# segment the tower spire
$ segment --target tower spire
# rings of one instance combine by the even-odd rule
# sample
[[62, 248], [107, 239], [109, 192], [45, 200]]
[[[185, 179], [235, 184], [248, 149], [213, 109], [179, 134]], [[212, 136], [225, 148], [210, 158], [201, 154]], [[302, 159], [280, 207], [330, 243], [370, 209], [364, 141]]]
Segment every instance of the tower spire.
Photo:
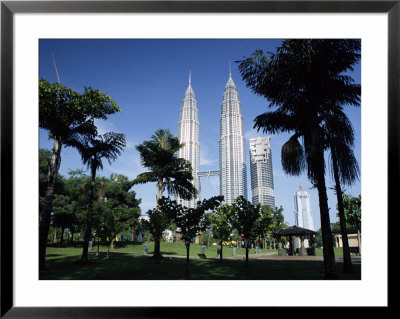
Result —
[[59, 75], [55, 60], [54, 55], [55, 54], [52, 54], [53, 62], [55, 69], [56, 74], [58, 82], [58, 84], [61, 84], [60, 81]]
[[229, 60], [229, 75], [231, 78], [232, 73], [231, 75], [231, 63]]
[[189, 72], [189, 85], [191, 85], [191, 69]]

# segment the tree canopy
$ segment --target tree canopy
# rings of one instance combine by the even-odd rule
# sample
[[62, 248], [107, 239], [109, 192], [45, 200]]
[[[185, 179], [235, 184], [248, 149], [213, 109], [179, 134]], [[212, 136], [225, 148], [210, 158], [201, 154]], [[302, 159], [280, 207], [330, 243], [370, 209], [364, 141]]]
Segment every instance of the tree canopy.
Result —
[[361, 194], [358, 196], [351, 196], [347, 194], [343, 194], [344, 210], [345, 214], [345, 218], [348, 225], [352, 227], [356, 227], [359, 230], [361, 230]]
[[46, 249], [50, 223], [54, 193], [54, 189], [61, 161], [61, 150], [63, 145], [68, 146], [75, 146], [77, 142], [84, 138], [93, 137], [97, 135], [97, 128], [94, 124], [94, 119], [107, 119], [107, 116], [120, 111], [119, 107], [108, 95], [101, 92], [90, 87], [85, 87], [82, 94], [58, 83], [50, 84], [46, 79], [39, 79], [39, 127], [49, 131], [49, 138], [54, 139], [54, 146], [50, 162], [48, 166], [48, 173], [46, 193], [41, 216], [39, 230], [39, 269], [43, 270], [45, 266]]
[[70, 142], [82, 135], [96, 135], [97, 129], [94, 123], [94, 119], [101, 119], [106, 120], [108, 115], [121, 111], [119, 107], [109, 95], [93, 88], [89, 87], [85, 87], [83, 93], [79, 93], [67, 87], [57, 83], [50, 84], [46, 79], [39, 80], [39, 127], [48, 130], [50, 138], [61, 137], [64, 145], [70, 146]]
[[257, 223], [260, 217], [261, 204], [253, 205], [242, 196], [237, 197], [232, 205], [232, 210], [231, 219], [233, 227], [237, 230], [239, 234], [244, 240], [246, 244], [246, 265], [248, 265], [248, 247], [251, 240], [257, 238]]

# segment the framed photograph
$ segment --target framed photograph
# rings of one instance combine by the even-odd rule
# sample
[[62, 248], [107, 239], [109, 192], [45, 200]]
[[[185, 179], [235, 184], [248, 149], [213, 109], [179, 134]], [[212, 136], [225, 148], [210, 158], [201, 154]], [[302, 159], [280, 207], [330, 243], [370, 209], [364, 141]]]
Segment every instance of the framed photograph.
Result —
[[[195, 306], [222, 316], [227, 307], [237, 307], [239, 312], [244, 307], [285, 307], [297, 313], [309, 307], [371, 307], [389, 308], [389, 211], [394, 209], [394, 192], [399, 176], [399, 97], [400, 1], [165, 1], [1, 1], [1, 296], [1, 316], [8, 318], [31, 318], [75, 317], [82, 318], [175, 317], [188, 316]], [[38, 200], [38, 162], [40, 133], [38, 129], [38, 87], [40, 71], [43, 66], [40, 53], [53, 50], [44, 43], [62, 43], [60, 50], [70, 43], [83, 42], [95, 60], [101, 61], [105, 40], [112, 44], [106, 49], [121, 53], [126, 47], [118, 45], [132, 39], [138, 43], [164, 41], [175, 44], [162, 47], [161, 54], [154, 55], [158, 66], [162, 67], [162, 58], [175, 50], [185, 51], [186, 42], [225, 41], [226, 47], [219, 46], [222, 53], [232, 41], [246, 41], [290, 39], [326, 39], [361, 39], [361, 121], [360, 135], [362, 208], [363, 214], [363, 250], [360, 280], [87, 280], [65, 276], [60, 281], [49, 276], [44, 280], [39, 279], [38, 250], [39, 223], [37, 214]], [[206, 63], [212, 57], [206, 50], [218, 50], [218, 46], [199, 47], [202, 62]], [[153, 77], [156, 91], [158, 85], [163, 85], [157, 74], [156, 69], [152, 69], [148, 81]], [[95, 77], [105, 77], [109, 75], [100, 62]], [[75, 72], [83, 77], [87, 71], [82, 63]], [[162, 71], [177, 72], [176, 61]], [[79, 54], [69, 57], [65, 49], [64, 61], [79, 59]], [[187, 75], [190, 88], [194, 73], [188, 69]], [[226, 74], [234, 73], [227, 59]], [[56, 68], [57, 55], [48, 65]], [[161, 47], [149, 45], [148, 53]]]

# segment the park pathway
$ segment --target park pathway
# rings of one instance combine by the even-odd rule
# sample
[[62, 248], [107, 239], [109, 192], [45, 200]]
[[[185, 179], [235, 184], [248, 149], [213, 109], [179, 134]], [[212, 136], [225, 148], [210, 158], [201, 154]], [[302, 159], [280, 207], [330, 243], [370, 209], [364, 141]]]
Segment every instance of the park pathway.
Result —
[[[249, 254], [249, 260], [259, 259], [260, 260], [273, 260], [302, 261], [300, 260], [309, 261], [323, 261], [323, 256], [278, 256], [273, 252], [265, 252], [263, 253], [253, 254]], [[245, 256], [243, 255], [231, 256], [233, 255], [223, 255], [223, 259], [232, 260], [245, 260]], [[186, 258], [186, 256], [170, 255], [166, 254], [162, 257], [169, 258]], [[361, 256], [355, 256], [351, 257], [352, 261], [361, 261]], [[206, 256], [207, 259], [219, 259], [219, 256]], [[343, 257], [337, 256], [335, 261], [343, 261]], [[200, 256], [190, 256], [191, 259], [200, 259]]]

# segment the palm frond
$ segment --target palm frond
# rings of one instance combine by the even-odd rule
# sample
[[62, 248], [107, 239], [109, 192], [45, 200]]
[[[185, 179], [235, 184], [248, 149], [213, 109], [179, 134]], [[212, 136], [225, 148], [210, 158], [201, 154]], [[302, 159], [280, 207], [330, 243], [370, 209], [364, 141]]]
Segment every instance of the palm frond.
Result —
[[254, 119], [254, 124], [253, 128], [260, 130], [264, 133], [268, 133], [273, 134], [284, 132], [289, 132], [295, 129], [297, 123], [293, 121], [293, 117], [288, 114], [284, 113], [280, 111], [275, 111], [273, 112], [267, 112], [262, 114], [258, 116]]
[[340, 180], [343, 185], [352, 185], [355, 181], [359, 180], [360, 174], [360, 169], [357, 160], [351, 147], [347, 144], [340, 141], [332, 141], [331, 139], [330, 152], [331, 154], [329, 158], [331, 162], [330, 169], [331, 176], [334, 176], [334, 166], [332, 162], [336, 157], [336, 163]]
[[302, 145], [299, 143], [297, 135], [293, 135], [282, 147], [281, 152], [281, 159], [283, 170], [287, 173], [291, 175], [300, 175], [304, 171], [305, 167], [305, 160], [304, 151]]
[[142, 184], [144, 184], [150, 182], [157, 182], [157, 175], [152, 172], [145, 172], [138, 175], [137, 176], [132, 182], [133, 185]]

